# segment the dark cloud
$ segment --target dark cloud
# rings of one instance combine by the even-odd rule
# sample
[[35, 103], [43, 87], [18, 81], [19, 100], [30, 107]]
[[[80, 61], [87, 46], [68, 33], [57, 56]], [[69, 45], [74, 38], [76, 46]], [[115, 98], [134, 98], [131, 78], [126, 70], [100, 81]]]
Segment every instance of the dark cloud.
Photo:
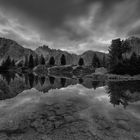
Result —
[[75, 16], [87, 13], [88, 7], [92, 2], [92, 0], [55, 0], [26, 0], [22, 1], [16, 0], [1, 0], [2, 4], [9, 6], [9, 8], [14, 8], [15, 10], [19, 10], [26, 14], [30, 17], [40, 21], [40, 23], [42, 23], [50, 26], [55, 27], [62, 25], [63, 21], [68, 17]]
[[[61, 50], [60, 46], [67, 46], [72, 49], [74, 45], [79, 43], [78, 47], [82, 44], [88, 44], [89, 49], [93, 48], [90, 46], [95, 46], [96, 50], [100, 47], [99, 50], [105, 50], [105, 46], [103, 48], [103, 44], [105, 41], [105, 45], [113, 38], [118, 37], [125, 37], [129, 35], [140, 35], [139, 32], [140, 22], [138, 22], [140, 19], [140, 0], [0, 0], [0, 7], [7, 15], [11, 15], [10, 18], [16, 18], [20, 26], [13, 27], [11, 22], [9, 26], [9, 18], [4, 14], [4, 18], [0, 18], [1, 32], [6, 31], [3, 29], [8, 28], [6, 33], [7, 37], [12, 37], [12, 31], [14, 37], [21, 42], [27, 45], [29, 44], [35, 46], [34, 39], [35, 38], [34, 33], [30, 34], [33, 29], [39, 37], [37, 45], [39, 44], [39, 40], [50, 41], [55, 42], [53, 43], [58, 45]], [[31, 40], [25, 39], [25, 35], [26, 36], [32, 39]], [[13, 24], [16, 24], [15, 20]], [[17, 29], [17, 32], [13, 31]], [[86, 45], [83, 46], [86, 48]], [[3, 26], [7, 26], [4, 28]]]
[[[102, 8], [101, 9], [98, 13], [96, 17], [96, 21], [97, 23], [98, 24], [105, 20], [105, 18], [109, 16], [111, 13], [110, 7], [112, 9], [114, 4], [121, 2], [125, 0], [119, 0], [115, 1], [109, 0], [21, 0], [23, 1], [17, 0], [0, 0], [1, 4], [7, 6], [6, 9], [13, 9], [17, 11], [19, 11], [15, 13], [17, 14], [18, 12], [21, 16], [21, 12], [26, 15], [29, 19], [34, 19], [40, 26], [44, 28], [48, 26], [50, 27], [48, 28], [65, 28], [69, 33], [70, 31], [68, 27], [66, 29], [65, 25], [65, 21], [69, 19], [71, 19], [71, 21], [74, 17], [85, 16], [86, 16], [89, 11], [89, 8], [92, 4], [97, 3], [97, 2], [102, 4]], [[73, 35], [78, 35], [72, 31]]]

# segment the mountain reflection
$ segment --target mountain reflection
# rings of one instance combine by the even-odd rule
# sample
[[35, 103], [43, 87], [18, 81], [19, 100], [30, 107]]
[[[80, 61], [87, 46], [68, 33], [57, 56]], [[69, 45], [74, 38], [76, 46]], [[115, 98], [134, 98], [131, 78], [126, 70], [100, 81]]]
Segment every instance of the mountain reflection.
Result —
[[100, 87], [105, 87], [106, 89], [106, 94], [108, 94], [109, 95], [111, 104], [116, 105], [123, 105], [125, 109], [127, 105], [131, 102], [135, 102], [140, 100], [139, 91], [140, 93], [140, 81], [111, 82], [99, 81], [94, 81], [94, 79], [90, 78], [83, 78], [78, 79], [70, 78], [47, 76], [39, 76], [32, 74], [21, 74], [9, 73], [5, 73], [0, 75], [0, 100], [3, 100], [14, 97], [25, 90], [29, 89], [34, 88], [41, 92], [46, 93], [50, 90], [53, 89], [61, 89], [62, 87], [65, 88], [71, 85], [74, 85], [79, 84], [83, 86], [88, 89], [95, 90]]

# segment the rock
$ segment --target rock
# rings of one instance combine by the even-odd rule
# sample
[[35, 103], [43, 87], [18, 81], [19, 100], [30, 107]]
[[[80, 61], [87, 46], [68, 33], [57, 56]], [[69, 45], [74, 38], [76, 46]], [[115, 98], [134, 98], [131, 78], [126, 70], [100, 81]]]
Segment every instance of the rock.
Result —
[[7, 140], [8, 138], [6, 134], [4, 133], [0, 133], [0, 140]]
[[43, 136], [42, 136], [41, 140], [50, 140], [52, 139], [45, 135]]
[[99, 68], [96, 68], [95, 73], [96, 74], [106, 74], [107, 73], [107, 69], [103, 67]]
[[130, 131], [130, 127], [129, 127], [128, 123], [122, 120], [121, 120], [119, 121], [118, 122], [117, 127], [121, 129], [123, 129], [127, 131]]
[[64, 116], [64, 117], [67, 122], [71, 122], [75, 120], [76, 119], [72, 116]]
[[60, 121], [56, 121], [54, 122], [55, 124], [55, 128], [57, 128], [64, 123], [61, 119]]
[[136, 140], [140, 140], [140, 136], [139, 136], [135, 134], [134, 133], [133, 139]]

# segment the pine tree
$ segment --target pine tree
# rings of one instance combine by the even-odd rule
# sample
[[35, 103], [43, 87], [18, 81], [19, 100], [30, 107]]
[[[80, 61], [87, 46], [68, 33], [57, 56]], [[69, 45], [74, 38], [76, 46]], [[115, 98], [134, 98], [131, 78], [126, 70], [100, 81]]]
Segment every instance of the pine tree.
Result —
[[3, 69], [7, 70], [8, 69], [10, 68], [11, 64], [11, 59], [9, 55], [7, 58], [7, 59], [2, 62], [2, 65]]
[[92, 66], [95, 68], [99, 68], [100, 66], [100, 61], [97, 55], [95, 53], [92, 60]]
[[83, 58], [80, 58], [78, 63], [81, 67], [82, 66], [84, 65], [84, 61]]
[[61, 57], [61, 65], [66, 65], [66, 59], [64, 53]]
[[103, 56], [102, 65], [104, 67], [106, 67], [106, 59], [105, 55]]
[[24, 67], [28, 67], [29, 63], [28, 60], [28, 56], [27, 55], [25, 56]]
[[132, 55], [131, 56], [130, 61], [130, 65], [129, 72], [130, 70], [129, 74], [134, 75], [139, 73], [138, 69], [139, 65], [138, 64], [138, 60], [137, 56], [135, 52], [134, 51]]
[[121, 46], [123, 55], [124, 53], [125, 55], [125, 59], [127, 59], [127, 52], [130, 52], [131, 51], [131, 47], [128, 41], [126, 40], [124, 41], [122, 41], [122, 45]]
[[40, 63], [41, 65], [45, 65], [45, 59], [42, 54], [40, 58]]
[[29, 62], [28, 67], [32, 69], [34, 66], [34, 60], [32, 54], [29, 56]]
[[112, 43], [110, 47], [109, 48], [109, 68], [110, 72], [112, 72], [116, 70], [116, 67], [121, 60], [122, 62], [122, 43], [120, 39], [121, 38], [114, 40], [112, 40]]

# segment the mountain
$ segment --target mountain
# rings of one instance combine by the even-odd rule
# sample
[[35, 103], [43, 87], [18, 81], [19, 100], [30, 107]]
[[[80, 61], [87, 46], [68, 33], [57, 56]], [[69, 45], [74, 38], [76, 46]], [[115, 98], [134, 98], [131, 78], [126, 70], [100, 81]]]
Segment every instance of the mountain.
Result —
[[93, 51], [90, 50], [85, 52], [81, 55], [79, 56], [82, 57], [84, 59], [85, 65], [90, 65], [92, 63], [92, 59], [95, 54], [97, 55], [100, 60], [100, 62], [101, 60], [102, 62], [104, 55], [106, 60], [107, 58], [107, 54], [101, 52]]
[[25, 48], [20, 45], [15, 41], [8, 39], [4, 38], [0, 38], [0, 59], [1, 61], [6, 58], [8, 57], [6, 56], [10, 56], [12, 59], [17, 60], [23, 59], [25, 56], [30, 54], [35, 55], [36, 53], [30, 49]]
[[34, 51], [30, 49], [25, 48], [17, 43], [17, 42], [10, 39], [2, 38], [0, 38], [0, 61], [1, 63], [3, 59], [7, 58], [7, 56], [9, 56], [13, 59], [19, 62], [19, 61], [23, 61], [26, 55], [32, 54], [33, 56], [40, 55], [38, 56], [43, 55], [45, 58], [47, 63], [52, 55], [55, 59], [55, 64], [60, 65], [61, 61], [60, 60], [62, 55], [64, 54], [66, 59], [66, 64], [69, 65], [74, 64], [72, 65], [77, 65], [80, 58], [82, 57], [84, 60], [85, 65], [90, 65], [93, 57], [95, 53], [99, 58], [101, 61], [105, 55], [106, 58], [108, 56], [104, 53], [92, 51], [91, 50], [87, 51], [80, 55], [73, 54], [71, 53], [66, 52], [68, 51], [64, 51], [57, 49], [59, 50], [49, 48], [48, 46], [44, 45], [39, 47]]
[[107, 54], [100, 52], [90, 51], [92, 50], [87, 51], [80, 55], [72, 54], [65, 51], [60, 50], [52, 49], [47, 46], [43, 45], [45, 46], [41, 46], [34, 51], [39, 55], [43, 55], [46, 59], [48, 61], [50, 60], [48, 59], [52, 56], [54, 57], [56, 64], [60, 65], [60, 60], [62, 55], [64, 54], [66, 58], [66, 62], [68, 66], [68, 64], [72, 64], [74, 65], [78, 64], [79, 59], [81, 58], [85, 59], [84, 60], [85, 65], [90, 65], [92, 61], [92, 59], [95, 53], [97, 55], [100, 60], [102, 60], [105, 55], [105, 58], [107, 58]]
[[39, 55], [43, 55], [48, 62], [50, 60], [48, 59], [52, 56], [53, 56], [55, 60], [55, 64], [60, 65], [60, 60], [62, 55], [64, 54], [66, 59], [66, 64], [77, 64], [78, 62], [79, 55], [78, 57], [78, 55], [69, 53], [65, 51], [60, 50], [52, 49], [47, 46], [43, 45], [45, 46], [41, 46], [34, 51]]

